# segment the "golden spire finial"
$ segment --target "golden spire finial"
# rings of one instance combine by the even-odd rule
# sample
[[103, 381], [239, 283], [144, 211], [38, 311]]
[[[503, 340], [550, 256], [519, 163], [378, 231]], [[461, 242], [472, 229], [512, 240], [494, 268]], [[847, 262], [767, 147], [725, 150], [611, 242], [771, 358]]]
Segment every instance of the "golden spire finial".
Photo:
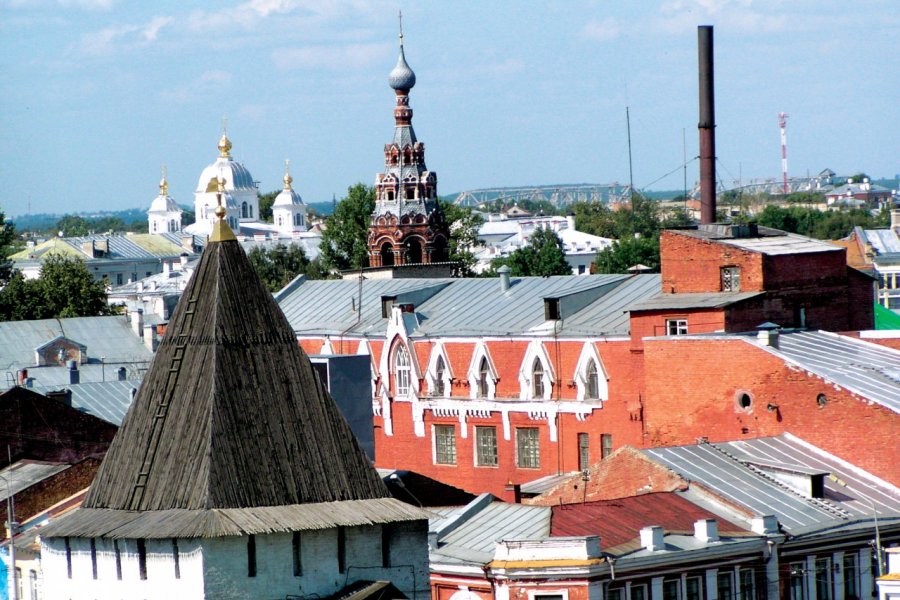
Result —
[[223, 205], [225, 190], [225, 179], [220, 175], [217, 179], [217, 192], [216, 196], [217, 204], [213, 214], [218, 218], [214, 224], [212, 232], [209, 238], [209, 242], [216, 242], [228, 240], [237, 240], [233, 232], [226, 222], [227, 208]]
[[283, 178], [284, 186], [284, 190], [292, 190], [292, 183], [293, 179], [289, 172], [289, 163], [290, 163], [289, 159], [285, 159], [285, 173]]
[[168, 196], [168, 186], [166, 177], [167, 173], [166, 165], [163, 164], [161, 167], [161, 179], [159, 184], [160, 196]]
[[220, 153], [220, 157], [226, 158], [230, 157], [230, 151], [232, 148], [232, 144], [227, 136], [227, 117], [222, 117], [222, 134], [217, 146]]

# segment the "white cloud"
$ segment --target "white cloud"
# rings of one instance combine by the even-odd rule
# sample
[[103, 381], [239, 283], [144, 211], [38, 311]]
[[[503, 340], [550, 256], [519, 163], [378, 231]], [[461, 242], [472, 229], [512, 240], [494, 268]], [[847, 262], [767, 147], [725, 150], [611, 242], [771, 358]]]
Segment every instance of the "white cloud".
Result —
[[220, 70], [211, 70], [203, 73], [193, 81], [188, 84], [162, 91], [160, 95], [163, 100], [171, 102], [184, 103], [191, 102], [201, 97], [211, 96], [218, 94], [231, 85], [233, 75], [229, 72]]
[[272, 53], [273, 63], [280, 69], [286, 70], [300, 68], [322, 68], [329, 69], [352, 68], [359, 68], [382, 63], [394, 45], [386, 43], [365, 43], [363, 44], [349, 44], [345, 46], [310, 46], [299, 48], [284, 48], [276, 50]]
[[83, 35], [80, 44], [81, 50], [89, 54], [99, 55], [108, 54], [119, 46], [130, 46], [147, 44], [156, 41], [160, 30], [173, 22], [172, 17], [162, 16], [157, 16], [144, 25], [123, 25], [107, 27], [98, 31]]
[[660, 8], [660, 19], [655, 22], [653, 28], [661, 32], [680, 34], [700, 24], [711, 24], [735, 31], [750, 33], [780, 33], [796, 27], [796, 18], [784, 12], [780, 14], [772, 8], [758, 9], [753, 6], [752, 0], [671, 0], [662, 4]]
[[75, 8], [94, 11], [109, 11], [119, 0], [58, 0], [59, 5], [64, 8]]
[[582, 35], [589, 39], [597, 41], [608, 41], [617, 38], [620, 33], [620, 27], [617, 20], [611, 17], [607, 17], [600, 20], [593, 19], [587, 22], [582, 29]]

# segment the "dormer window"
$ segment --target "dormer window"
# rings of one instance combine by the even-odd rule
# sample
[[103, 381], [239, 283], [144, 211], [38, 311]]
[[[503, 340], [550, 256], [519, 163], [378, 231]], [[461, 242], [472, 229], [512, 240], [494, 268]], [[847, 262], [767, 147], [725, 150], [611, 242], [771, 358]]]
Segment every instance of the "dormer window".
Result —
[[586, 371], [585, 386], [585, 397], [588, 399], [599, 399], [599, 375], [596, 362], [592, 360], [588, 363]]
[[476, 393], [478, 398], [487, 398], [489, 394], [488, 380], [490, 376], [488, 362], [486, 358], [482, 358], [481, 362], [479, 366], [477, 385], [477, 391]]
[[442, 356], [438, 356], [435, 367], [435, 380], [434, 395], [437, 396], [442, 397], [446, 395], [445, 376], [446, 366]]
[[539, 358], [535, 358], [532, 368], [532, 392], [534, 398], [544, 398], [544, 371], [543, 366]]
[[396, 395], [400, 397], [404, 397], [408, 396], [410, 392], [411, 370], [411, 366], [409, 353], [403, 346], [399, 346], [396, 353], [395, 360], [395, 383]]

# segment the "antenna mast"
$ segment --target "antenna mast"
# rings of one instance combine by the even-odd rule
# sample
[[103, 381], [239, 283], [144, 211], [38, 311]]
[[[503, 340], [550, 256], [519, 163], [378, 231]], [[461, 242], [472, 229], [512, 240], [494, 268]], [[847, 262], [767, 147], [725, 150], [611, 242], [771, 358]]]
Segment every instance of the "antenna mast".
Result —
[[778, 115], [781, 139], [782, 164], [783, 182], [783, 193], [786, 195], [790, 193], [790, 189], [788, 181], [786, 137], [786, 130], [788, 114], [781, 112]]

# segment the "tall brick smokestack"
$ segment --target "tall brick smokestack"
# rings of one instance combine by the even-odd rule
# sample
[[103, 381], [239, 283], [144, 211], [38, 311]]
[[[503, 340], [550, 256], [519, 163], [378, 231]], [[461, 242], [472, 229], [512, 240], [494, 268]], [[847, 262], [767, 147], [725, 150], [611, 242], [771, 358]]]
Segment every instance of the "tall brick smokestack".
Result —
[[699, 88], [699, 125], [700, 190], [701, 202], [701, 224], [715, 223], [716, 215], [715, 128], [714, 92], [713, 26], [698, 26]]

